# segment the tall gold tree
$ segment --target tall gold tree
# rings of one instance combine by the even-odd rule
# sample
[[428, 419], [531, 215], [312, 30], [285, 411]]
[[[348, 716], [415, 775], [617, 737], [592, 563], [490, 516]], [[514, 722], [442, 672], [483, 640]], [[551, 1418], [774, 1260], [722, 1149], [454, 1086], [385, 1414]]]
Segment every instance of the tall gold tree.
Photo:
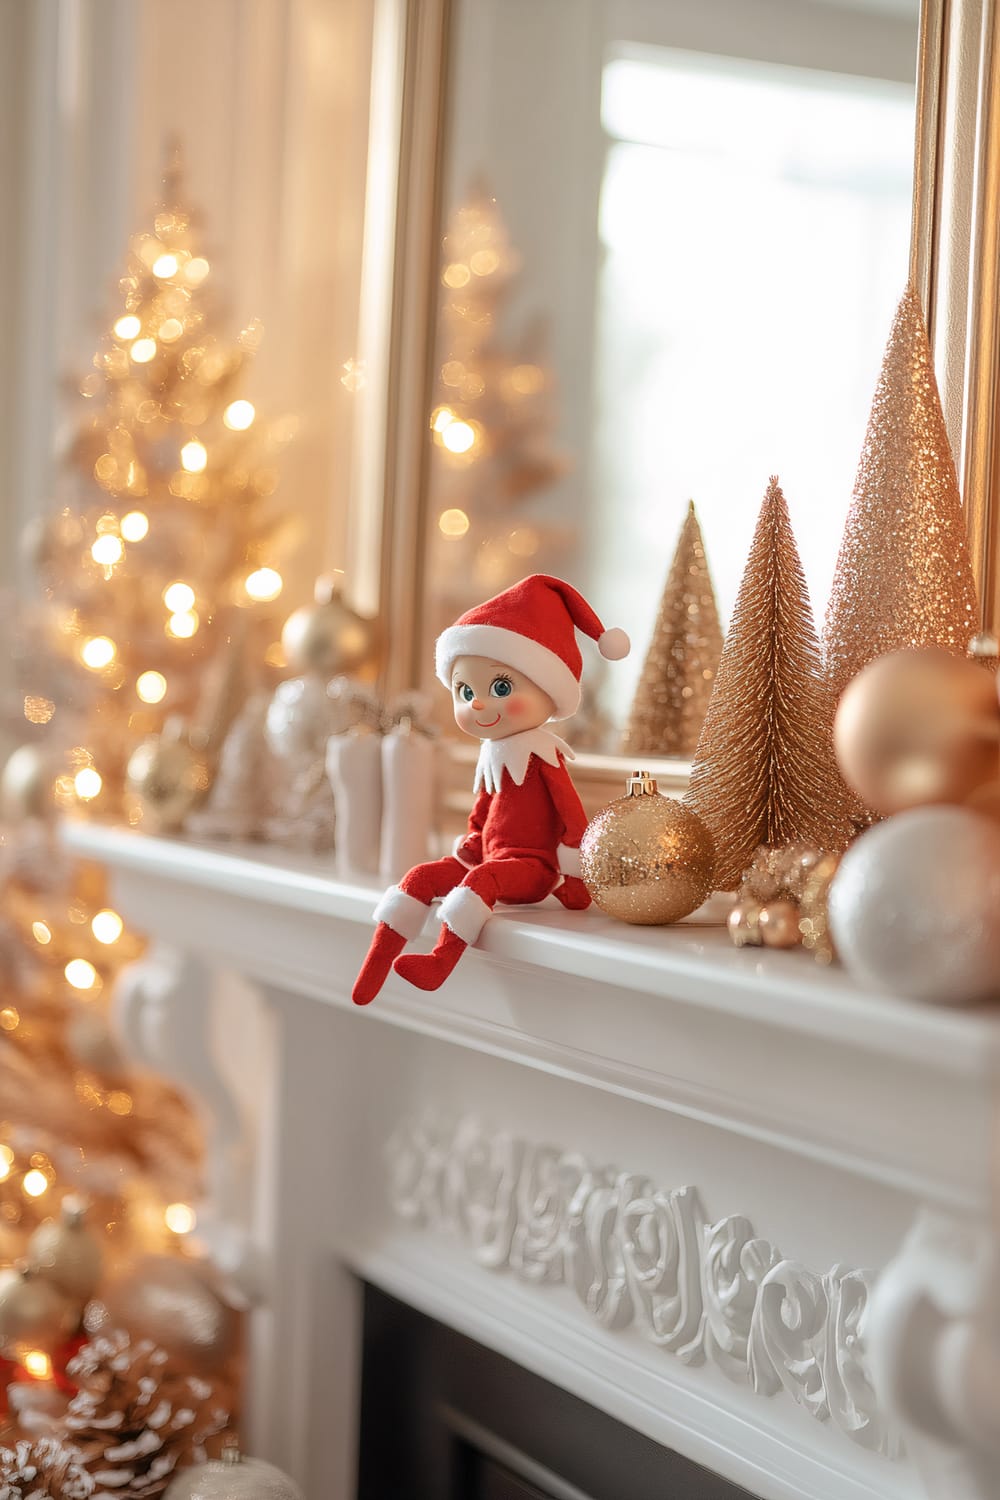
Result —
[[828, 675], [836, 699], [853, 676], [877, 656], [899, 648], [934, 644], [963, 655], [979, 626], [979, 614], [954, 461], [943, 416], [923, 312], [916, 290], [909, 284], [900, 301], [891, 330], [873, 402], [825, 619], [823, 642]]
[[825, 680], [805, 580], [778, 479], [772, 477], [766, 492], [695, 757], [686, 802], [708, 825], [716, 844], [715, 888], [735, 890], [759, 845], [777, 846], [801, 840], [831, 851], [844, 849], [853, 832], [852, 800], [836, 766], [832, 740], [834, 701]]
[[694, 754], [712, 692], [723, 644], [723, 638], [704, 543], [694, 504], [690, 501], [669, 571], [651, 639], [622, 740], [623, 753], [689, 757]]

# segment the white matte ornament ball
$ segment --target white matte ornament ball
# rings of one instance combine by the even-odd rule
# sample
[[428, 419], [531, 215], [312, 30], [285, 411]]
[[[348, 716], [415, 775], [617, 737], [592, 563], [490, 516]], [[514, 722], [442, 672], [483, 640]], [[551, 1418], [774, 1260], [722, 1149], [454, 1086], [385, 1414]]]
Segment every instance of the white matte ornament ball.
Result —
[[964, 808], [940, 806], [910, 810], [871, 828], [844, 854], [829, 892], [828, 925], [838, 954], [857, 983], [905, 997], [945, 1005], [974, 1003], [1000, 995], [1000, 824]]
[[261, 1460], [245, 1457], [228, 1447], [221, 1457], [182, 1471], [173, 1480], [164, 1495], [164, 1500], [304, 1500], [301, 1489], [277, 1467]]

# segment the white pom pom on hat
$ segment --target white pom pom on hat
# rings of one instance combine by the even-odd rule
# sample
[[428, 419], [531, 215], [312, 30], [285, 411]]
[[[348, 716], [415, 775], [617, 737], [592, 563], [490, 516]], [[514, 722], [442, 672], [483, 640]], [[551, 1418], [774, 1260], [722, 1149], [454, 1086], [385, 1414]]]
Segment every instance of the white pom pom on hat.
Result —
[[436, 650], [436, 673], [445, 686], [450, 687], [451, 667], [459, 655], [486, 656], [524, 674], [553, 699], [553, 719], [567, 718], [579, 708], [582, 658], [576, 639], [577, 630], [596, 642], [604, 659], [618, 661], [628, 655], [631, 646], [626, 632], [618, 627], [606, 629], [589, 604], [573, 586], [553, 576], [535, 574], [464, 614], [437, 639]]

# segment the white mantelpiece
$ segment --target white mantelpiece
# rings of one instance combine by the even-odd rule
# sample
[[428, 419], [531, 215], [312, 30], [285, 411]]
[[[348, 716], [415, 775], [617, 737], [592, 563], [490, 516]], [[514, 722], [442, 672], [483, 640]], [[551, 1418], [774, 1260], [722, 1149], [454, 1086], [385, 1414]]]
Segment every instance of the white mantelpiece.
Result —
[[[442, 992], [427, 996], [394, 978], [369, 1010], [352, 1008], [349, 989], [369, 939], [373, 890], [335, 881], [321, 862], [214, 848], [81, 825], [66, 830], [70, 846], [111, 866], [119, 909], [157, 945], [124, 984], [119, 1006], [134, 1047], [194, 1089], [213, 1124], [209, 1202], [201, 1219], [218, 1254], [263, 1297], [254, 1319], [251, 1445], [298, 1476], [311, 1500], [351, 1500], [357, 1386], [358, 1274], [769, 1500], [980, 1500], [1000, 1494], [1000, 1321], [992, 1218], [1000, 1017], [921, 1008], [856, 991], [840, 973], [818, 970], [806, 955], [735, 951], [718, 928], [628, 929], [594, 914], [535, 907], [498, 914]], [[219, 997], [211, 975], [239, 975], [253, 987]]]

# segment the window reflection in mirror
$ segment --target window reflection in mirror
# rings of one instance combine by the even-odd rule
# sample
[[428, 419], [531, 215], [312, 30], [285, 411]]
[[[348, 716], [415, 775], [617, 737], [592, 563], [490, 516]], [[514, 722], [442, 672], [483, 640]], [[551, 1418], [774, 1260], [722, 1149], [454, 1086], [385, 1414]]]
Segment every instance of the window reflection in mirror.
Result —
[[787, 497], [817, 618], [825, 605], [884, 343], [908, 269], [918, 0], [706, 0], [696, 8], [674, 0], [457, 0], [453, 25], [428, 507], [429, 595], [424, 615], [429, 638], [461, 611], [530, 571], [560, 572], [582, 587], [606, 619], [627, 628], [635, 646], [629, 662], [604, 672], [595, 662], [587, 721], [569, 730], [576, 744], [616, 750], [689, 498], [697, 507], [723, 621], [731, 611], [767, 477], [777, 472]]

